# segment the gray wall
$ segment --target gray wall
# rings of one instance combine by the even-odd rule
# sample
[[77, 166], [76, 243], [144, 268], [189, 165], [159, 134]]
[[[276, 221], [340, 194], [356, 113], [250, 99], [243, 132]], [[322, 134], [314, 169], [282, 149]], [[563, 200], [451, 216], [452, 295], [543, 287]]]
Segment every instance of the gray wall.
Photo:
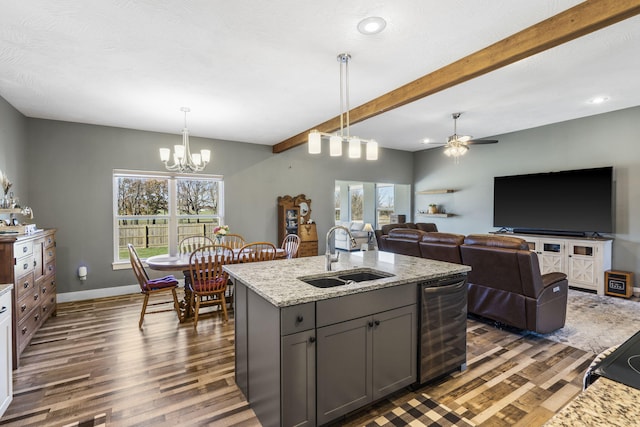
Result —
[[[492, 231], [493, 176], [613, 165], [615, 169], [617, 210], [613, 268], [640, 273], [640, 187], [631, 185], [640, 181], [640, 144], [636, 143], [640, 130], [640, 107], [499, 136], [499, 144], [472, 147], [469, 153], [456, 164], [438, 149], [412, 153], [383, 149], [377, 162], [329, 157], [326, 146], [322, 155], [308, 155], [305, 145], [274, 156], [270, 147], [191, 137], [194, 150], [206, 147], [213, 149], [213, 159], [206, 172], [225, 175], [225, 218], [232, 230], [244, 235], [247, 239], [276, 241], [277, 197], [286, 194], [294, 196], [301, 193], [312, 199], [312, 217], [318, 224], [320, 252], [324, 252], [324, 235], [333, 222], [335, 180], [408, 184], [415, 190], [451, 188], [460, 190], [452, 194], [415, 196], [413, 212], [431, 203], [438, 203], [458, 216], [435, 220], [441, 230], [465, 234]], [[58, 228], [57, 247], [58, 292], [62, 293], [100, 289], [135, 284], [130, 270], [112, 270], [112, 169], [164, 170], [159, 161], [158, 148], [175, 144], [180, 138], [177, 130], [175, 135], [37, 119], [27, 119], [0, 97], [0, 166], [14, 183], [14, 190], [22, 204], [33, 207], [37, 226]], [[87, 282], [80, 282], [76, 273], [80, 264], [88, 265], [89, 275]], [[427, 221], [426, 217], [414, 216], [414, 221]]]
[[[13, 184], [10, 190], [14, 192], [14, 196], [19, 198], [20, 205], [25, 206], [29, 206], [29, 202], [27, 198], [29, 179], [29, 168], [27, 158], [27, 119], [9, 104], [0, 96], [0, 170], [2, 170]], [[0, 188], [0, 197], [4, 196], [3, 192]]]
[[[425, 150], [414, 154], [415, 191], [447, 188], [459, 190], [453, 194], [430, 195], [415, 195], [414, 211], [426, 209], [429, 203], [441, 204], [447, 211], [458, 216], [434, 220], [440, 230], [463, 234], [484, 233], [495, 230], [492, 226], [493, 204], [493, 177], [498, 176], [608, 166], [613, 166], [616, 191], [616, 215], [613, 251], [613, 269], [635, 272], [636, 284], [640, 273], [640, 184], [640, 144], [637, 139], [640, 134], [640, 106], [619, 111], [498, 136], [499, 144], [472, 146], [467, 154], [456, 165], [454, 160], [444, 156], [441, 149]], [[416, 220], [430, 222], [432, 218], [417, 216]]]
[[[113, 169], [152, 170], [162, 171], [164, 167], [159, 160], [158, 148], [170, 147], [181, 140], [180, 135], [174, 135], [82, 124], [28, 118], [28, 151], [31, 186], [29, 194], [39, 227], [57, 228], [57, 287], [59, 293], [90, 290], [133, 284], [134, 280], [130, 270], [112, 270], [112, 175]], [[207, 173], [225, 175], [225, 221], [233, 232], [241, 234], [249, 241], [263, 240], [277, 242], [277, 196], [304, 194], [311, 199], [312, 218], [317, 222], [320, 251], [324, 252], [324, 234], [333, 223], [335, 179], [381, 180], [392, 183], [411, 184], [413, 177], [411, 153], [394, 150], [381, 150], [379, 162], [341, 158], [329, 158], [328, 153], [310, 156], [305, 145], [275, 156], [269, 146], [221, 141], [192, 137], [190, 143], [195, 151], [206, 147], [212, 149], [212, 162], [206, 169]], [[81, 264], [88, 267], [88, 279], [82, 283], [77, 277], [77, 269]], [[380, 164], [389, 165], [382, 170]]]

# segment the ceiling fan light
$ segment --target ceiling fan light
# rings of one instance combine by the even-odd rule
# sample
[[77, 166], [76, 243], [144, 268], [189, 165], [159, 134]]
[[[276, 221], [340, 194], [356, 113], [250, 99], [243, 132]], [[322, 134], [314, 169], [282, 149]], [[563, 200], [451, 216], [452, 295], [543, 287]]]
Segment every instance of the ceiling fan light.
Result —
[[375, 140], [371, 140], [367, 142], [366, 147], [366, 160], [378, 160], [378, 144]]
[[330, 137], [330, 156], [341, 156], [342, 154], [342, 137], [335, 135]]
[[320, 154], [321, 152], [321, 135], [317, 130], [313, 130], [309, 133], [308, 142], [308, 150], [309, 154]]
[[360, 139], [356, 137], [353, 137], [349, 139], [349, 146], [348, 150], [349, 158], [360, 158], [361, 156], [361, 143]]

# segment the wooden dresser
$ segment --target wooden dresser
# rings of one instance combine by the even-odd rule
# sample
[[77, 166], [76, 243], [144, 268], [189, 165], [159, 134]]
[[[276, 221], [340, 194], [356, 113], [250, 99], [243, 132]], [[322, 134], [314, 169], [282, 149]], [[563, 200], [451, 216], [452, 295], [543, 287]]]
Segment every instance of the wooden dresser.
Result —
[[311, 224], [301, 224], [298, 230], [298, 234], [300, 238], [300, 244], [298, 252], [299, 257], [318, 256], [318, 239], [316, 227], [315, 223]]
[[0, 235], [0, 283], [13, 283], [14, 287], [12, 292], [13, 306], [13, 366], [15, 370], [18, 366], [21, 353], [29, 343], [34, 334], [46, 320], [50, 316], [56, 314], [55, 248], [55, 229], [39, 231], [28, 235]]

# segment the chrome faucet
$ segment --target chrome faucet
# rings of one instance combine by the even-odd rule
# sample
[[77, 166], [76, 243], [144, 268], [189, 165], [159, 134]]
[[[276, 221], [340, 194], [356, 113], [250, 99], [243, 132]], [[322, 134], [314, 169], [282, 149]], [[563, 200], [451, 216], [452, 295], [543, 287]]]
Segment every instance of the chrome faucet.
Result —
[[330, 228], [326, 235], [326, 251], [325, 256], [326, 260], [325, 264], [326, 268], [326, 271], [331, 271], [331, 265], [339, 260], [339, 254], [336, 250], [335, 256], [331, 252], [329, 243], [331, 234], [335, 232], [335, 230], [340, 229], [344, 230], [348, 235], [350, 239], [351, 243], [351, 247], [354, 248], [358, 245], [348, 228], [344, 226], [338, 225]]

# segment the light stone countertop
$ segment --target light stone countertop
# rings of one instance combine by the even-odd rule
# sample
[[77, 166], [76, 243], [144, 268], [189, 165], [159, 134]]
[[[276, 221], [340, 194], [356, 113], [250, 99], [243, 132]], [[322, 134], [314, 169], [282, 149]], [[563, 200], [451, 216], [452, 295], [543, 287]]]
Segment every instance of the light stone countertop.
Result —
[[327, 274], [324, 255], [320, 256], [241, 264], [228, 265], [224, 267], [233, 279], [239, 280], [276, 307], [284, 307], [384, 288], [433, 279], [466, 272], [472, 269], [467, 266], [379, 251], [357, 251], [355, 252], [341, 252], [339, 261], [332, 265], [333, 272], [363, 268], [377, 270], [392, 274], [392, 277], [342, 285], [330, 288], [318, 288], [297, 279], [301, 277], [321, 277]]
[[0, 284], [0, 296], [4, 295], [6, 293], [11, 291], [13, 287], [13, 284]]
[[571, 427], [580, 426], [589, 427], [616, 426], [625, 427], [638, 425], [640, 421], [640, 390], [636, 389], [606, 378], [600, 377], [545, 424], [548, 427]]

